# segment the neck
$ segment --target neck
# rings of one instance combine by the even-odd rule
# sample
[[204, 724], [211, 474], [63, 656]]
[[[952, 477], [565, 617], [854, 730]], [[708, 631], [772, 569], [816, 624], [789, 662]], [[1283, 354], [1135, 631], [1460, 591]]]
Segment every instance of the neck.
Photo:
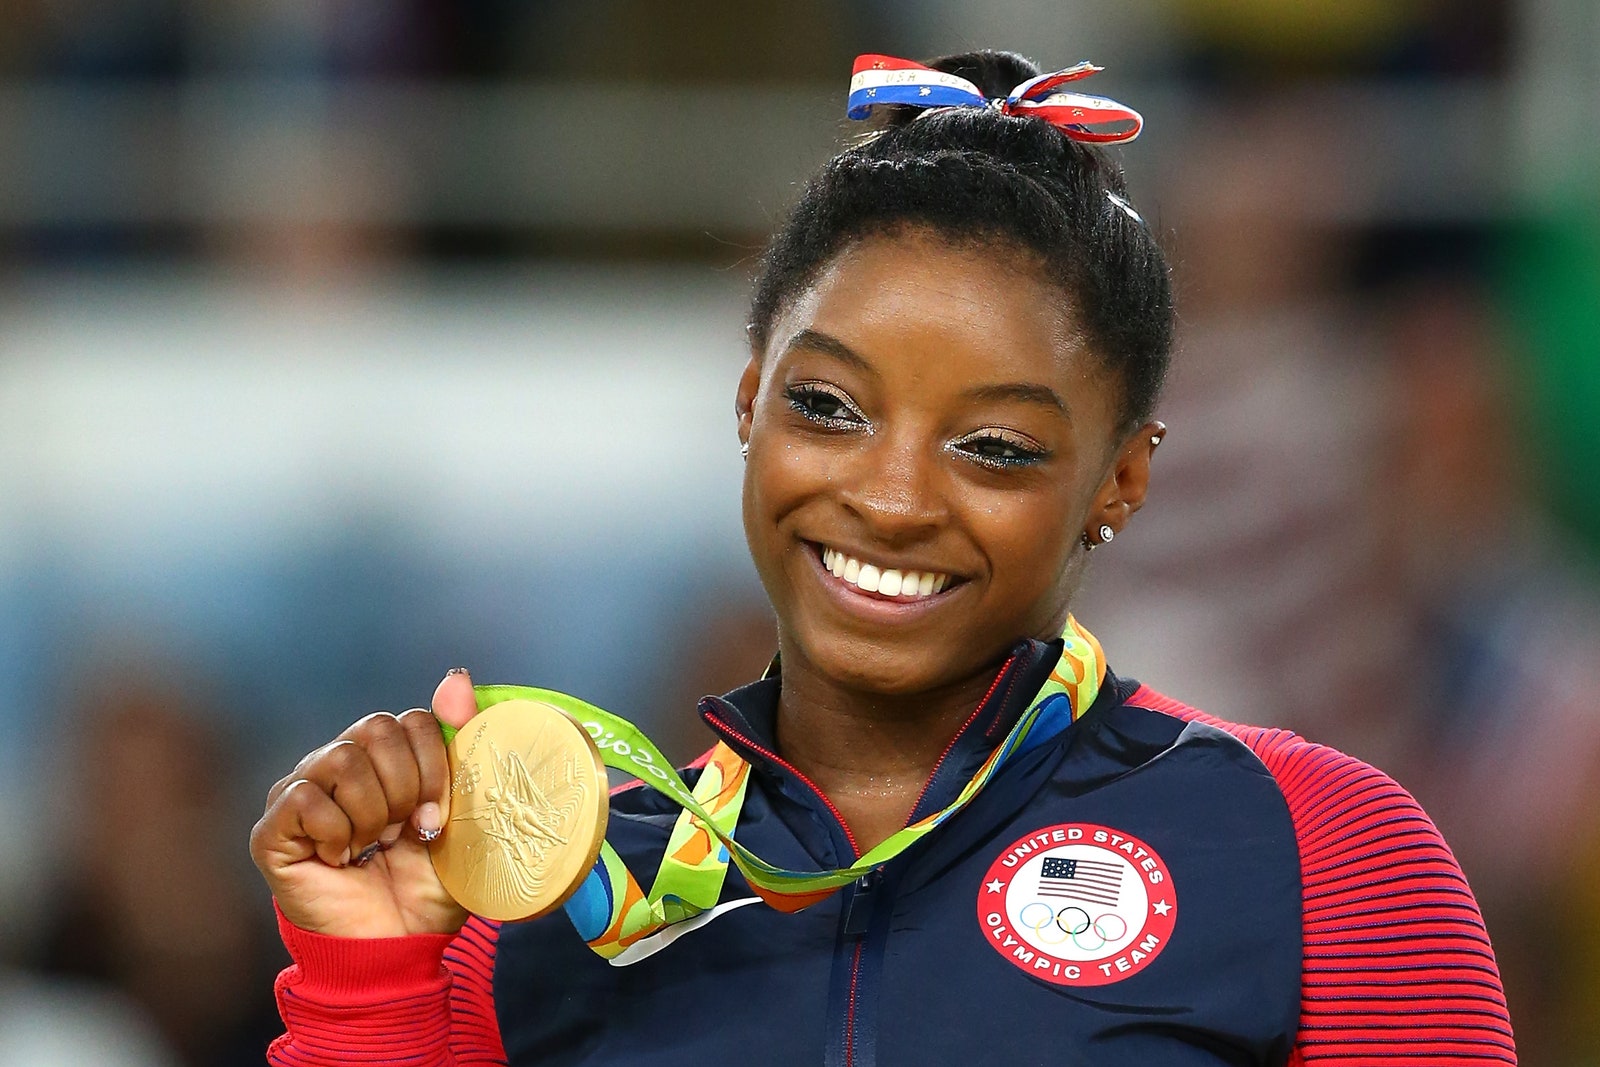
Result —
[[904, 826], [931, 773], [957, 733], [993, 684], [993, 672], [981, 673], [934, 690], [904, 696], [868, 693], [842, 685], [813, 669], [796, 650], [785, 649], [776, 728], [778, 748], [786, 760], [815, 784], [839, 810], [863, 854]]

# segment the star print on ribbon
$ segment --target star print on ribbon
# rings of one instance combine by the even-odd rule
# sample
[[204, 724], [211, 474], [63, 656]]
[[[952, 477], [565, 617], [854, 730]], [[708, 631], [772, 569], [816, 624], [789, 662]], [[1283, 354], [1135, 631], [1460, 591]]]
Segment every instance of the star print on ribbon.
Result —
[[1103, 69], [1087, 61], [1065, 69], [1033, 78], [1015, 87], [1006, 98], [987, 98], [972, 81], [908, 60], [870, 53], [855, 59], [846, 115], [852, 119], [866, 119], [875, 107], [888, 104], [935, 109], [953, 107], [990, 107], [1008, 115], [1037, 118], [1050, 123], [1072, 139], [1088, 143], [1119, 144], [1135, 139], [1143, 127], [1141, 114], [1111, 99], [1058, 90], [1058, 86], [1093, 75]]

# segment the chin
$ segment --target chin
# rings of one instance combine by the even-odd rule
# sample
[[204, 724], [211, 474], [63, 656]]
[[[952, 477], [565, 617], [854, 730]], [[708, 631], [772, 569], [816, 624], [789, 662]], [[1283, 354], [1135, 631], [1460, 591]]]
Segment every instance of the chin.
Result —
[[819, 672], [840, 686], [859, 691], [891, 696], [906, 696], [939, 688], [969, 673], [971, 666], [963, 661], [969, 658], [942, 644], [909, 644], [903, 641], [884, 642], [856, 635], [827, 633], [814, 635], [814, 639], [803, 643], [804, 653]]
[[925, 664], [898, 663], [864, 664], [858, 659], [820, 664], [824, 673], [840, 686], [854, 691], [895, 697], [910, 696], [936, 688], [944, 679], [930, 675]]

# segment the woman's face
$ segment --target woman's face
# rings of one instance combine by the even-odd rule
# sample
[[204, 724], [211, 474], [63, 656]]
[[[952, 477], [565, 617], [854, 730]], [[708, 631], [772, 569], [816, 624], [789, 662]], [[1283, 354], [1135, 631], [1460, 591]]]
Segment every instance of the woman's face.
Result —
[[1105, 521], [1117, 529], [1142, 499], [1150, 445], [1125, 447], [1116, 437], [1118, 387], [1077, 337], [1058, 288], [1030, 277], [1033, 259], [992, 247], [955, 247], [928, 233], [914, 232], [860, 241], [843, 251], [773, 325], [766, 351], [756, 355], [739, 385], [740, 434], [748, 439], [743, 519], [754, 561], [778, 617], [782, 652], [850, 688], [889, 694], [916, 693], [965, 680], [993, 665], [1020, 636], [1051, 639], [1060, 633], [1082, 558], [1081, 535]]

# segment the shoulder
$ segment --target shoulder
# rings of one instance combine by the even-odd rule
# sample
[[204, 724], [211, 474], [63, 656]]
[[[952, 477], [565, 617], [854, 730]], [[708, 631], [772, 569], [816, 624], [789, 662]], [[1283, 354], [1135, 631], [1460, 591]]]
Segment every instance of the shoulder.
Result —
[[[1444, 840], [1410, 794], [1382, 771], [1339, 750], [1310, 741], [1287, 729], [1230, 723], [1142, 685], [1126, 701], [1130, 705], [1216, 729], [1235, 737], [1253, 752], [1283, 792], [1304, 855], [1305, 848], [1350, 848], [1365, 829], [1386, 834], [1395, 829], [1391, 817], [1419, 817], [1441, 847]], [[1366, 824], [1366, 819], [1378, 819], [1379, 824]]]
[[1143, 685], [1129, 697], [1127, 703], [1227, 732], [1251, 750], [1274, 778], [1288, 806], [1300, 848], [1304, 886], [1308, 900], [1344, 885], [1370, 884], [1376, 864], [1390, 893], [1402, 887], [1409, 875], [1448, 874], [1469, 905], [1472, 900], [1452, 854], [1433, 823], [1409, 793], [1385, 773], [1359, 759], [1329, 747], [1308, 741], [1288, 730], [1231, 723], [1171, 699]]
[[1516, 1062], [1509, 1020], [1493, 951], [1476, 902], [1458, 863], [1430, 818], [1409, 793], [1385, 773], [1356, 758], [1288, 731], [1226, 722], [1141, 685], [1125, 703], [1226, 732], [1250, 749], [1276, 781], [1290, 812], [1301, 858], [1303, 933], [1302, 1016], [1297, 1048], [1305, 1063], [1342, 1062], [1352, 1055], [1372, 1064], [1421, 1062], [1407, 1058], [1427, 1048], [1427, 1062]]

